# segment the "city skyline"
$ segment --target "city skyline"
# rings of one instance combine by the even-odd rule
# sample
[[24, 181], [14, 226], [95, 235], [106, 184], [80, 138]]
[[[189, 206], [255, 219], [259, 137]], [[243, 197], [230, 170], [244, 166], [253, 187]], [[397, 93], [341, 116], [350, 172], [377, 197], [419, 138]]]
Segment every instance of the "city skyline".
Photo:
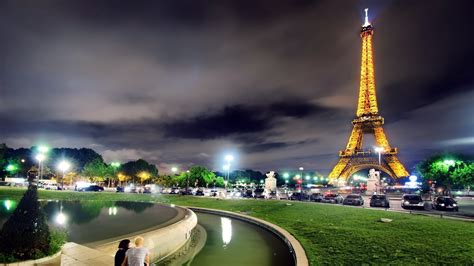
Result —
[[203, 164], [219, 171], [225, 154], [232, 153], [236, 158], [235, 167], [256, 169], [261, 171], [305, 168], [327, 174], [338, 159], [337, 152], [344, 148], [356, 110], [360, 68], [360, 38], [358, 34], [366, 7], [370, 8], [370, 20], [374, 26], [375, 72], [380, 113], [386, 120], [385, 128], [392, 145], [400, 149], [400, 159], [410, 171], [416, 162], [433, 153], [444, 151], [472, 153], [474, 121], [469, 115], [473, 113], [474, 63], [474, 39], [468, 28], [474, 26], [473, 3], [468, 1], [447, 2], [431, 0], [429, 10], [423, 1], [406, 3], [402, 1], [385, 2], [365, 1], [344, 3], [303, 1], [276, 5], [269, 1], [209, 4], [197, 1], [159, 2], [151, 6], [106, 2], [92, 6], [76, 1], [61, 4], [57, 1], [25, 4], [20, 1], [8, 3], [0, 12], [0, 31], [5, 39], [0, 45], [2, 56], [0, 74], [0, 102], [1, 140], [11, 147], [28, 147], [45, 143], [53, 147], [86, 147], [99, 151], [107, 161], [124, 161], [142, 158], [158, 165], [160, 169], [168, 169], [173, 165]]

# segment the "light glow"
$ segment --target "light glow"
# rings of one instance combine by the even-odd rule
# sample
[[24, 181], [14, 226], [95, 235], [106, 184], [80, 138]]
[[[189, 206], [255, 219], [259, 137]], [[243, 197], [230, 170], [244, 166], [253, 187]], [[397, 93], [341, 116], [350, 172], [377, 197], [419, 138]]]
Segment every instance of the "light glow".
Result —
[[364, 22], [363, 27], [367, 27], [367, 26], [371, 25], [368, 19], [368, 10], [370, 9], [366, 8], [364, 9], [365, 13], [365, 18]]
[[70, 169], [71, 165], [68, 161], [61, 161], [58, 165], [58, 169], [62, 171], [63, 172], [64, 172]]
[[40, 153], [41, 154], [37, 154], [35, 158], [38, 162], [41, 162], [46, 158], [44, 154]]
[[61, 211], [60, 211], [56, 217], [55, 220], [56, 223], [60, 225], [64, 225], [66, 223], [67, 219], [66, 215]]
[[225, 157], [225, 161], [228, 162], [232, 162], [234, 159], [233, 155], [226, 155]]
[[221, 217], [221, 224], [222, 236], [223, 246], [225, 247], [231, 242], [232, 238], [232, 223], [231, 219], [225, 217]]

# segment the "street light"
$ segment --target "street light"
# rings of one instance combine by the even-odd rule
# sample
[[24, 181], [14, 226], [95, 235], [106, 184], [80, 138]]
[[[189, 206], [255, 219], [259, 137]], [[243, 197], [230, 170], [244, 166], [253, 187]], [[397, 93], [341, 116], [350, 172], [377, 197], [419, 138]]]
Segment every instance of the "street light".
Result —
[[301, 194], [300, 193], [300, 198], [301, 200], [301, 195], [303, 192], [303, 173], [304, 169], [303, 167], [299, 167], [300, 172], [301, 170], [301, 176], [300, 174], [301, 180], [302, 181], [297, 183], [299, 183], [299, 187]]
[[62, 161], [58, 164], [58, 169], [62, 171], [62, 175], [61, 188], [65, 187], [64, 186], [64, 184], [65, 172], [70, 169], [71, 166], [69, 162], [64, 160]]
[[[227, 172], [226, 178], [227, 182], [229, 181], [230, 173], [231, 163], [234, 159], [233, 155], [227, 154], [224, 158], [226, 162], [225, 169]], [[227, 183], [226, 184], [227, 186]]]
[[46, 156], [42, 153], [40, 153], [36, 155], [35, 158], [38, 162], [39, 164], [38, 169], [39, 167], [38, 172], [39, 172], [38, 175], [38, 179], [41, 179], [42, 177], [42, 163], [46, 158]]
[[49, 150], [50, 149], [46, 146], [42, 146], [44, 145], [38, 147], [38, 151], [43, 154], [47, 153]]
[[178, 170], [178, 168], [176, 167], [172, 167], [171, 170], [173, 173], [174, 175]]
[[378, 157], [379, 165], [381, 165], [381, 153], [382, 153], [384, 149], [381, 147], [375, 147], [375, 152], [376, 152], [378, 153]]
[[286, 171], [283, 175], [283, 176], [285, 179], [289, 178], [289, 173], [286, 173]]

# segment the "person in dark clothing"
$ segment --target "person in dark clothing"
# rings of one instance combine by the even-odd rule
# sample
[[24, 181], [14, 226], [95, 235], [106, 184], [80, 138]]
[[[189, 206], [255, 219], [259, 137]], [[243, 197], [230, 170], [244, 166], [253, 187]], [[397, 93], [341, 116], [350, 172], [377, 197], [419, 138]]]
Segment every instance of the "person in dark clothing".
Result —
[[123, 239], [125, 240], [121, 240], [119, 244], [118, 249], [115, 255], [115, 266], [121, 266], [125, 258], [125, 254], [128, 249], [129, 249], [130, 241], [129, 239]]

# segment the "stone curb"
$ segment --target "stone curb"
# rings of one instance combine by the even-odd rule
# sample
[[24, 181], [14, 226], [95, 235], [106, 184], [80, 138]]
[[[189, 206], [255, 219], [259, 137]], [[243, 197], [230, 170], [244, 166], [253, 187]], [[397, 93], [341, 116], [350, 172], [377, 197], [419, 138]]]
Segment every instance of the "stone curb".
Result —
[[185, 206], [185, 207], [198, 212], [202, 212], [222, 215], [252, 223], [265, 229], [270, 231], [275, 234], [283, 240], [289, 247], [295, 261], [296, 266], [308, 266], [309, 264], [306, 254], [302, 246], [296, 238], [284, 229], [276, 225], [261, 219], [257, 218], [247, 215], [233, 212], [214, 209], [204, 208]]

